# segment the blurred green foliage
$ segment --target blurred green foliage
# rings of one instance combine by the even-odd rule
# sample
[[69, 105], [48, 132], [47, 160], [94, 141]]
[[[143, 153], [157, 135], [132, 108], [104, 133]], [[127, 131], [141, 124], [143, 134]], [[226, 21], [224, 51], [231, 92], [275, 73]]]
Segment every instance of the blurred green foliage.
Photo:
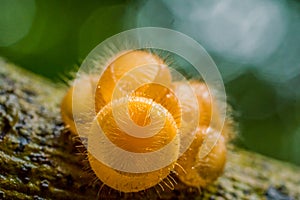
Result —
[[[2, 10], [11, 14], [4, 20], [0, 20], [0, 26], [5, 28], [0, 29], [0, 39], [8, 40], [8, 34], [21, 34], [19, 24], [27, 23], [30, 28], [29, 33], [13, 44], [6, 46], [0, 45], [0, 54], [6, 57], [21, 66], [52, 79], [56, 77], [58, 73], [66, 72], [73, 69], [74, 65], [79, 65], [88, 53], [99, 43], [108, 37], [113, 35], [123, 30], [122, 22], [126, 4], [124, 1], [104, 1], [90, 0], [86, 1], [74, 0], [68, 0], [62, 1], [58, 0], [44, 1], [31, 1], [32, 7], [22, 1], [0, 0], [0, 16], [3, 15]], [[24, 6], [22, 12], [22, 16], [15, 16], [16, 8]], [[31, 15], [35, 7], [34, 18], [30, 21], [23, 16]], [[12, 24], [16, 25], [10, 28], [6, 26]], [[8, 28], [9, 33], [2, 34]], [[9, 5], [9, 8], [5, 7], [4, 4]]]

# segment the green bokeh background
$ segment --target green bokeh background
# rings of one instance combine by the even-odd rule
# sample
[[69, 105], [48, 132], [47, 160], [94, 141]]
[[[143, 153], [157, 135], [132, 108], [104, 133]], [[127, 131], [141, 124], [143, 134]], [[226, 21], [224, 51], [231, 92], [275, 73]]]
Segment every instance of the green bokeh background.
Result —
[[[20, 66], [46, 77], [55, 82], [59, 81], [59, 76], [63, 76], [76, 68], [93, 48], [102, 41], [115, 34], [131, 28], [142, 26], [139, 22], [141, 16], [139, 12], [149, 1], [124, 1], [111, 0], [107, 1], [89, 0], [85, 1], [77, 0], [45, 0], [41, 1], [27, 0], [0, 0], [0, 56], [4, 57]], [[300, 91], [300, 66], [300, 39], [288, 44], [293, 46], [281, 44], [279, 54], [275, 52], [271, 59], [280, 59], [293, 60], [296, 75], [285, 81], [276, 83], [263, 79], [256, 75], [257, 66], [251, 67], [256, 64], [233, 61], [220, 54], [213, 51], [208, 51], [216, 63], [222, 75], [231, 72], [226, 66], [230, 65], [243, 69], [235, 78], [225, 79], [225, 85], [229, 101], [235, 110], [233, 114], [239, 126], [238, 144], [244, 147], [255, 151], [300, 165]], [[177, 19], [172, 17], [171, 11], [164, 7], [160, 1], [156, 1], [157, 6], [152, 17], [146, 17], [151, 14], [151, 10], [141, 17], [147, 18], [146, 26], [160, 26], [168, 28], [172, 28]], [[300, 35], [299, 24], [293, 25], [293, 20], [289, 25], [285, 41], [290, 35]], [[300, 13], [299, 1], [287, 1], [288, 6]], [[291, 58], [279, 57], [281, 51], [288, 52]], [[288, 70], [289, 66], [282, 66], [283, 71]], [[188, 27], [185, 33], [189, 35]]]

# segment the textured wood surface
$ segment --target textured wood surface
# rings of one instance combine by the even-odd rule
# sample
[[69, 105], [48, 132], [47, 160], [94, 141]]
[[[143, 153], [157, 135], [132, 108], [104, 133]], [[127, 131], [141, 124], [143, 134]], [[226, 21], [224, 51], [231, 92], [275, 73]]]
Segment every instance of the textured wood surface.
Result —
[[296, 166], [231, 146], [228, 156], [228, 162], [223, 176], [206, 189], [200, 189], [188, 187], [179, 182], [172, 191], [165, 186], [163, 191], [161, 187], [157, 186], [142, 192], [126, 194], [112, 190], [105, 186], [96, 179], [85, 160], [85, 156], [78, 154], [78, 149], [74, 146], [78, 145], [69, 134], [61, 120], [59, 112], [59, 104], [65, 89], [56, 85], [51, 82], [20, 69], [0, 59], [0, 199], [108, 199], [239, 199], [274, 199], [283, 200], [300, 199], [300, 168]]

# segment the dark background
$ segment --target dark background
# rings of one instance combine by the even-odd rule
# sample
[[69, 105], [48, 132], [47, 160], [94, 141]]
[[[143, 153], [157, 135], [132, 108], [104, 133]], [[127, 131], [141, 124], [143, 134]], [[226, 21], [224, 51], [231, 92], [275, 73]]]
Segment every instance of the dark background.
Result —
[[188, 1], [173, 0], [155, 1], [123, 1], [109, 0], [105, 1], [91, 0], [46, 0], [42, 1], [26, 0], [0, 0], [0, 56], [4, 57], [20, 66], [58, 82], [60, 77], [75, 69], [95, 46], [108, 37], [127, 29], [146, 26], [156, 26], [169, 28], [180, 31], [197, 40], [210, 53], [217, 65], [223, 77], [229, 101], [235, 110], [234, 114], [239, 126], [238, 144], [244, 147], [255, 151], [300, 165], [300, 5], [299, 1], [269, 0], [248, 0], [242, 1], [236, 0], [218, 1], [214, 0]]

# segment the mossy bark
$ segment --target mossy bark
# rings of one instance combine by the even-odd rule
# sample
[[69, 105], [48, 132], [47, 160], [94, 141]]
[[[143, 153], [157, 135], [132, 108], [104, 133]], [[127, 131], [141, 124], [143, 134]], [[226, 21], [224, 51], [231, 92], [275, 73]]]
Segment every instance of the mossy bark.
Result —
[[178, 183], [173, 191], [164, 186], [164, 191], [158, 186], [139, 193], [124, 194], [110, 189], [106, 186], [102, 187], [102, 183], [96, 179], [85, 160], [85, 156], [78, 153], [77, 144], [65, 128], [60, 117], [59, 105], [66, 88], [60, 87], [40, 77], [16, 67], [0, 59], [0, 199], [88, 199], [107, 198], [130, 199], [249, 199], [300, 199], [300, 168], [296, 166], [231, 146], [228, 155], [228, 162], [223, 175], [216, 182], [205, 189], [198, 189], [185, 186], [176, 179]]

